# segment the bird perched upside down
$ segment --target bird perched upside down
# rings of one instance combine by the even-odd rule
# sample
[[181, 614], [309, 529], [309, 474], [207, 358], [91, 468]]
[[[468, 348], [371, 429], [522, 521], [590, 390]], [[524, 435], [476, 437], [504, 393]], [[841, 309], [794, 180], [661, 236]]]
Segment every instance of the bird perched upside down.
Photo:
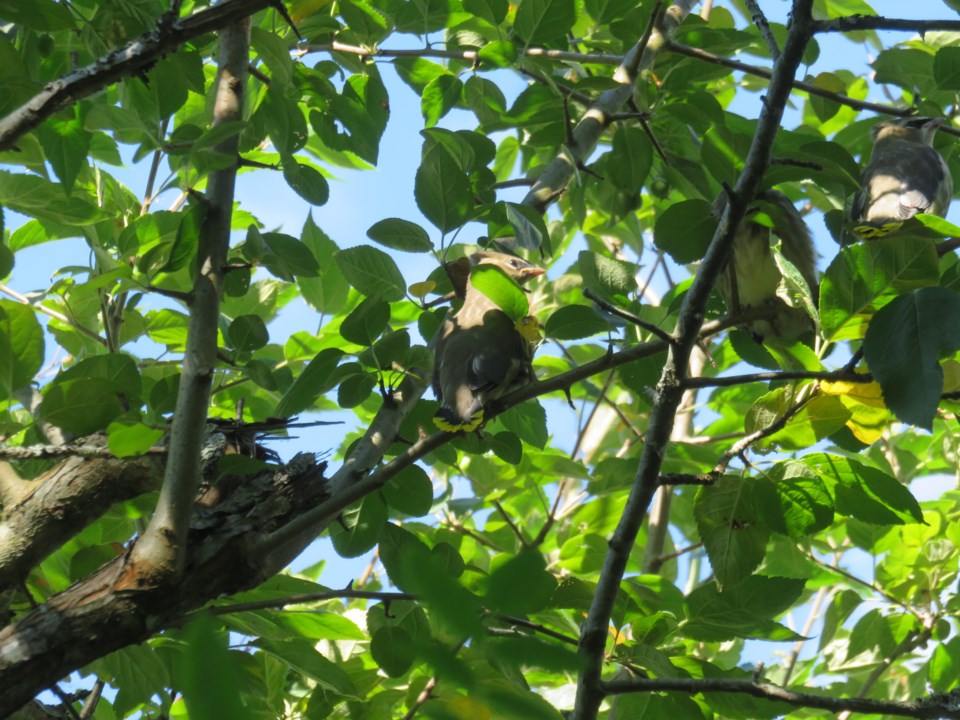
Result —
[[759, 341], [771, 338], [780, 338], [791, 341], [799, 339], [813, 330], [813, 323], [810, 316], [804, 308], [802, 298], [792, 298], [770, 246], [770, 232], [781, 240], [782, 256], [797, 268], [815, 299], [817, 290], [817, 276], [815, 264], [815, 253], [811, 234], [802, 217], [787, 197], [779, 192], [771, 190], [757, 195], [758, 205], [750, 211], [753, 216], [759, 211], [765, 211], [772, 222], [772, 229], [752, 219], [750, 215], [744, 218], [737, 232], [729, 260], [717, 280], [716, 287], [728, 308], [732, 313], [769, 306], [776, 308], [772, 317], [747, 322], [747, 330]]
[[950, 171], [943, 158], [932, 146], [937, 130], [943, 125], [943, 119], [918, 117], [880, 122], [872, 130], [874, 141], [870, 161], [861, 177], [861, 187], [854, 199], [850, 215], [854, 225], [853, 232], [862, 239], [872, 239], [898, 230], [904, 221], [920, 213], [929, 213], [942, 217], [946, 216], [953, 194], [953, 181]]
[[[458, 312], [447, 317], [440, 331], [435, 353], [433, 389], [441, 405], [433, 421], [439, 428], [450, 432], [474, 430], [484, 422], [484, 404], [533, 379], [531, 361], [533, 352], [539, 341], [539, 323], [529, 314], [515, 322], [489, 298], [481, 292], [467, 278], [463, 305]], [[497, 268], [519, 285], [546, 271], [518, 257], [499, 253], [481, 252], [470, 256], [470, 266], [490, 265]]]

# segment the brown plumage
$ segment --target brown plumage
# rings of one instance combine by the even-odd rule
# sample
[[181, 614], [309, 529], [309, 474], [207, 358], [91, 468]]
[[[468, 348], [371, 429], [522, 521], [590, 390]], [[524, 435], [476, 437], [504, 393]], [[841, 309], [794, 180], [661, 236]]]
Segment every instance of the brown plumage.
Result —
[[[790, 296], [770, 246], [771, 232], [780, 239], [782, 256], [795, 266], [816, 299], [817, 289], [816, 257], [811, 235], [801, 215], [787, 197], [779, 192], [771, 190], [758, 195], [758, 205], [741, 223], [727, 264], [717, 281], [716, 287], [731, 313], [772, 306], [775, 310], [772, 316], [747, 322], [746, 328], [759, 342], [773, 337], [792, 341], [802, 338], [813, 330], [813, 322], [800, 301]], [[762, 210], [772, 219], [772, 229], [753, 220], [751, 216]], [[790, 298], [789, 304], [784, 298], [785, 294]]]
[[[466, 282], [464, 302], [459, 311], [447, 317], [440, 331], [435, 353], [433, 380], [434, 391], [441, 404], [433, 422], [441, 429], [451, 431], [472, 431], [484, 423], [483, 408], [485, 403], [532, 379], [531, 358], [535, 346], [528, 333], [521, 334], [530, 324], [530, 315], [515, 322], [489, 298], [474, 287], [468, 278]], [[496, 267], [512, 280], [521, 285], [531, 278], [543, 274], [544, 270], [520, 258], [500, 253], [482, 252], [470, 256], [471, 266], [490, 265]]]
[[870, 239], [896, 231], [904, 221], [920, 213], [929, 213], [942, 217], [946, 216], [953, 194], [953, 181], [950, 171], [943, 158], [932, 146], [937, 130], [943, 125], [943, 119], [918, 117], [880, 122], [872, 130], [874, 141], [870, 161], [861, 177], [861, 188], [854, 200], [850, 216], [855, 226], [853, 232], [861, 238]]

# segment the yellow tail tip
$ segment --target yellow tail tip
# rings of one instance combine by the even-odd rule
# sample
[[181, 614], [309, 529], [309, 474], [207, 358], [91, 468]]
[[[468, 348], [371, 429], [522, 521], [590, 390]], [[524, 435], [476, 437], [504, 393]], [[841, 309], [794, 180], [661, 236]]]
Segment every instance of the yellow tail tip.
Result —
[[452, 433], [459, 432], [471, 432], [475, 430], [483, 423], [484, 415], [482, 408], [473, 414], [467, 421], [463, 421], [447, 408], [441, 408], [436, 414], [433, 419], [434, 424], [439, 430]]

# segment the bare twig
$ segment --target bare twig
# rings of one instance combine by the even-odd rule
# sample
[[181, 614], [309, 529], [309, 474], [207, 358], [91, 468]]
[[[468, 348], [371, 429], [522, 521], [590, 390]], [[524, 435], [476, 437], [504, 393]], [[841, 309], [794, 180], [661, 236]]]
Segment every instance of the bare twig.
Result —
[[746, 680], [717, 678], [702, 679], [680, 678], [637, 678], [630, 680], [621, 680], [604, 683], [603, 688], [607, 694], [620, 694], [640, 692], [674, 691], [692, 694], [707, 693], [736, 693], [786, 703], [795, 707], [817, 708], [837, 712], [846, 710], [883, 716], [896, 716], [918, 718], [960, 718], [960, 709], [944, 704], [924, 701], [902, 702], [875, 700], [856, 698], [841, 698], [795, 692], [777, 685]]
[[600, 297], [594, 292], [588, 288], [584, 288], [582, 292], [586, 297], [603, 310], [608, 313], [616, 316], [646, 330], [662, 340], [669, 343], [673, 340], [670, 334], [653, 324], [639, 318], [633, 314], [619, 308]]
[[780, 50], [766, 17], [756, 0], [745, 0], [746, 7], [751, 14], [753, 23], [756, 25], [770, 52], [772, 59], [775, 61], [779, 58]]

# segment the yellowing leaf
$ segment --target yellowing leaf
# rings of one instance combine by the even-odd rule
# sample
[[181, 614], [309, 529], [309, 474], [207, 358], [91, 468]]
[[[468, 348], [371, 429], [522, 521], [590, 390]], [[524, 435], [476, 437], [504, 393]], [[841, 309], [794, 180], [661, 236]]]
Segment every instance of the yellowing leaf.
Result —
[[944, 375], [944, 381], [943, 392], [954, 392], [960, 389], [960, 363], [954, 360], [947, 360], [941, 365]]
[[893, 418], [891, 414], [882, 403], [876, 404], [872, 402], [865, 403], [859, 401], [852, 396], [841, 396], [841, 401], [846, 409], [850, 411], [851, 416], [846, 425], [860, 442], [869, 445], [879, 440], [886, 428]]
[[413, 296], [422, 300], [425, 296], [435, 289], [437, 283], [433, 281], [423, 281], [414, 283], [409, 286], [409, 291]]
[[449, 712], [451, 716], [460, 720], [488, 720], [492, 717], [489, 709], [486, 705], [471, 697], [463, 696], [458, 696], [447, 702], [445, 709]]
[[845, 381], [825, 381], [820, 384], [821, 391], [825, 394], [851, 398], [858, 402], [880, 408], [884, 408], [881, 389], [878, 383], [874, 382], [868, 383], [857, 383]]

